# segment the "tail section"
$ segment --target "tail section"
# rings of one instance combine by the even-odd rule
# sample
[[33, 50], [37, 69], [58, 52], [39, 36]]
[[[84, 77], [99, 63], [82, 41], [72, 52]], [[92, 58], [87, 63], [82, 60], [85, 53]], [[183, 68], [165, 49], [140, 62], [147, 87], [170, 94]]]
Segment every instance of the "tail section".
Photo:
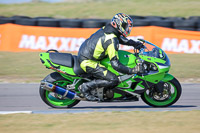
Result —
[[80, 65], [77, 59], [77, 56], [75, 56], [71, 54], [67, 53], [51, 52], [47, 51], [46, 53], [40, 53], [40, 59], [44, 66], [45, 66], [49, 69], [51, 69], [60, 73], [72, 76], [78, 76], [85, 72], [80, 68]]

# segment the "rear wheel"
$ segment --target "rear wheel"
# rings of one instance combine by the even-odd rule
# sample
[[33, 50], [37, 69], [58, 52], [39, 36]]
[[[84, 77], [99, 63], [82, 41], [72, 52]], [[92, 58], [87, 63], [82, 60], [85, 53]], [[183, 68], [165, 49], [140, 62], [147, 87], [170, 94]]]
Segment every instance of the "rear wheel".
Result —
[[179, 82], [176, 78], [175, 78], [170, 81], [164, 83], [163, 88], [163, 92], [161, 93], [157, 92], [155, 88], [153, 87], [149, 89], [148, 89], [143, 93], [141, 97], [144, 102], [149, 105], [155, 107], [167, 107], [173, 104], [180, 98], [182, 90], [181, 86]]
[[[48, 105], [54, 108], [70, 108], [74, 106], [80, 102], [79, 100], [73, 100], [66, 98], [64, 98], [60, 95], [53, 92], [48, 91], [41, 88], [41, 85], [40, 88], [40, 95], [42, 100]], [[43, 80], [56, 85], [61, 87], [66, 88], [67, 85], [72, 84], [72, 81], [70, 81], [62, 77], [59, 73], [55, 72], [48, 75], [48, 76], [43, 79]]]

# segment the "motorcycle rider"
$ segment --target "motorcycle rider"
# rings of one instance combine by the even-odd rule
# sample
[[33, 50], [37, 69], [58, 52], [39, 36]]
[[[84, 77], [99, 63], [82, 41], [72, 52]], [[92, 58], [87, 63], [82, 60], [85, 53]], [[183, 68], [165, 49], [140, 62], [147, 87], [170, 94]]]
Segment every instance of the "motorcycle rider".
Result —
[[95, 79], [91, 81], [82, 84], [79, 88], [80, 91], [84, 96], [87, 100], [93, 101], [98, 99], [94, 96], [90, 94], [90, 90], [95, 88], [99, 88], [103, 87], [108, 88], [112, 88], [116, 87], [119, 83], [120, 81], [118, 77], [113, 73], [109, 71], [106, 67], [100, 64], [100, 61], [108, 56], [110, 60], [110, 62], [113, 68], [117, 71], [121, 73], [128, 74], [133, 74], [142, 73], [142, 69], [141, 65], [136, 65], [136, 67], [132, 68], [125, 66], [119, 62], [118, 57], [118, 53], [119, 44], [128, 45], [128, 46], [132, 46], [137, 49], [143, 48], [143, 44], [141, 42], [137, 41], [130, 40], [126, 38], [130, 33], [132, 29], [133, 23], [132, 19], [126, 14], [122, 13], [118, 13], [112, 18], [111, 23], [107, 24], [106, 26], [100, 29], [95, 33], [88, 38], [81, 46], [78, 53], [78, 59], [80, 63], [81, 68], [87, 73], [92, 75]]

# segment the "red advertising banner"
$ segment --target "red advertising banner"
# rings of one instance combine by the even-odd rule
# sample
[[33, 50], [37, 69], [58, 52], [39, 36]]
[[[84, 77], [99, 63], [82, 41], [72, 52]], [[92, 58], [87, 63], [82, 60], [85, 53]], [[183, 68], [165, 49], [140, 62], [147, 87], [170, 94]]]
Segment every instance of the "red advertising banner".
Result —
[[[69, 52], [77, 52], [80, 46], [83, 42], [86, 39], [92, 34], [99, 29], [81, 28], [60, 28], [29, 26], [25, 26], [13, 24], [2, 24], [0, 27], [0, 51], [10, 51], [14, 52], [31, 51], [45, 51], [49, 49], [57, 49], [58, 51]], [[135, 40], [138, 38], [142, 38], [151, 42], [155, 44], [167, 52], [174, 53], [200, 53], [200, 32], [194, 31], [187, 31], [172, 29], [153, 26], [147, 26], [145, 27], [134, 27], [129, 37], [127, 37]], [[127, 50], [131, 50], [132, 47], [120, 45], [120, 49]]]

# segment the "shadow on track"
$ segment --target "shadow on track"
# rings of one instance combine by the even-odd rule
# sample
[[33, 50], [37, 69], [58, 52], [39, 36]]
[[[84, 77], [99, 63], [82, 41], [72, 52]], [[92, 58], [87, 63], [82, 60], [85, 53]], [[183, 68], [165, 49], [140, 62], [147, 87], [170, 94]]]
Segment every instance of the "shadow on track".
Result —
[[96, 106], [82, 107], [74, 107], [70, 109], [133, 109], [138, 108], [142, 109], [155, 108], [167, 108], [165, 109], [174, 108], [191, 108], [196, 107], [198, 106], [190, 105], [172, 105], [174, 106], [164, 107], [158, 107], [144, 106]]

